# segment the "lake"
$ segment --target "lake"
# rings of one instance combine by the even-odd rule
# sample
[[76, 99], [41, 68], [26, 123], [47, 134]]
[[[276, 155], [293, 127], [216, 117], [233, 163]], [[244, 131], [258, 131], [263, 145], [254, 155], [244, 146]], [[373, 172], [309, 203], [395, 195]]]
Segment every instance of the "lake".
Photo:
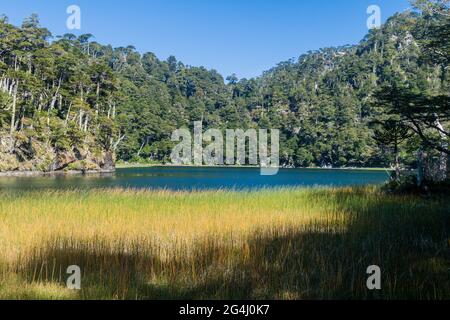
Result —
[[239, 168], [175, 167], [146, 167], [144, 168], [120, 168], [113, 174], [73, 175], [60, 175], [29, 177], [0, 177], [0, 189], [5, 190], [56, 189], [69, 189], [116, 188], [120, 187], [127, 188], [150, 189], [187, 190], [234, 189], [238, 190], [266, 188], [289, 187], [338, 186], [352, 186], [372, 184], [380, 184], [388, 180], [389, 172], [381, 170], [343, 170], [321, 169], [281, 169], [276, 176], [260, 176], [260, 168]]

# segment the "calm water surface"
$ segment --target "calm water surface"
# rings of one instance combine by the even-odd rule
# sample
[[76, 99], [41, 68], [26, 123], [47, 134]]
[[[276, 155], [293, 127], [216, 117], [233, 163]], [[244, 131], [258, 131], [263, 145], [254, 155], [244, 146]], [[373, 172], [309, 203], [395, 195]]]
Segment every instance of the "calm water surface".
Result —
[[389, 175], [387, 171], [355, 170], [294, 169], [281, 169], [276, 176], [261, 176], [259, 168], [204, 168], [182, 167], [150, 167], [148, 168], [134, 168], [118, 169], [115, 174], [91, 175], [63, 175], [35, 177], [0, 177], [0, 189], [20, 190], [41, 189], [71, 189], [110, 188], [125, 187], [123, 188], [186, 190], [231, 189], [256, 189], [260, 188], [330, 186], [349, 186], [373, 184], [380, 184], [386, 181]]

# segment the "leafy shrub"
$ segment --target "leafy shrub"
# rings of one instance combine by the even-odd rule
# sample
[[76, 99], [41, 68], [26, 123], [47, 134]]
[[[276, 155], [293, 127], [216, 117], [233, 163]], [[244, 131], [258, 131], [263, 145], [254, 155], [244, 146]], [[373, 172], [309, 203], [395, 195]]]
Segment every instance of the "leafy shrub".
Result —
[[391, 176], [390, 180], [383, 188], [386, 192], [391, 193], [401, 194], [406, 193], [416, 193], [419, 191], [418, 182], [416, 175], [415, 175], [410, 172], [406, 173], [402, 173], [398, 179], [395, 178], [395, 171]]

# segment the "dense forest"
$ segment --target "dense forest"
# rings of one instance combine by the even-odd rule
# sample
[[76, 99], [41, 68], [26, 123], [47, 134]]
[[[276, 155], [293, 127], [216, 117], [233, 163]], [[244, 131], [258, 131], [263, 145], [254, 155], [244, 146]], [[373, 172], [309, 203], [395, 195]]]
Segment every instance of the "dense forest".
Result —
[[447, 163], [450, 113], [449, 98], [450, 18], [447, 1], [415, 1], [416, 10], [393, 15], [381, 28], [371, 30], [359, 44], [308, 52], [295, 60], [283, 62], [254, 79], [239, 79], [234, 75], [223, 78], [218, 72], [200, 67], [187, 66], [172, 56], [163, 62], [152, 53], [139, 54], [133, 46], [115, 48], [97, 43], [89, 33], [78, 37], [72, 34], [53, 37], [48, 30], [40, 26], [37, 15], [32, 15], [19, 27], [9, 24], [6, 16], [0, 17], [0, 171], [102, 170], [112, 170], [115, 161], [168, 163], [173, 144], [170, 140], [173, 130], [184, 127], [192, 128], [194, 121], [203, 121], [204, 128], [264, 128], [280, 129], [280, 164], [291, 167], [417, 167], [422, 160], [435, 159], [442, 172]]

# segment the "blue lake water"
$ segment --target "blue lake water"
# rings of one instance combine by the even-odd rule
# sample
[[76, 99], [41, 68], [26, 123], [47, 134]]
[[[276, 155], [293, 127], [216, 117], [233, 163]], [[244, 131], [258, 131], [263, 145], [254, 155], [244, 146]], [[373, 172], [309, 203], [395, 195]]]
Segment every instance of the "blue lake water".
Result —
[[76, 175], [64, 175], [29, 177], [0, 177], [0, 189], [5, 190], [56, 189], [63, 189], [120, 188], [187, 190], [233, 189], [241, 190], [247, 189], [290, 187], [337, 186], [352, 186], [374, 184], [380, 184], [388, 180], [389, 175], [388, 171], [362, 170], [295, 169], [281, 169], [277, 175], [271, 176], [261, 176], [259, 168], [222, 168], [166, 167], [149, 167], [147, 168], [131, 168], [117, 169], [116, 173], [112, 174]]

